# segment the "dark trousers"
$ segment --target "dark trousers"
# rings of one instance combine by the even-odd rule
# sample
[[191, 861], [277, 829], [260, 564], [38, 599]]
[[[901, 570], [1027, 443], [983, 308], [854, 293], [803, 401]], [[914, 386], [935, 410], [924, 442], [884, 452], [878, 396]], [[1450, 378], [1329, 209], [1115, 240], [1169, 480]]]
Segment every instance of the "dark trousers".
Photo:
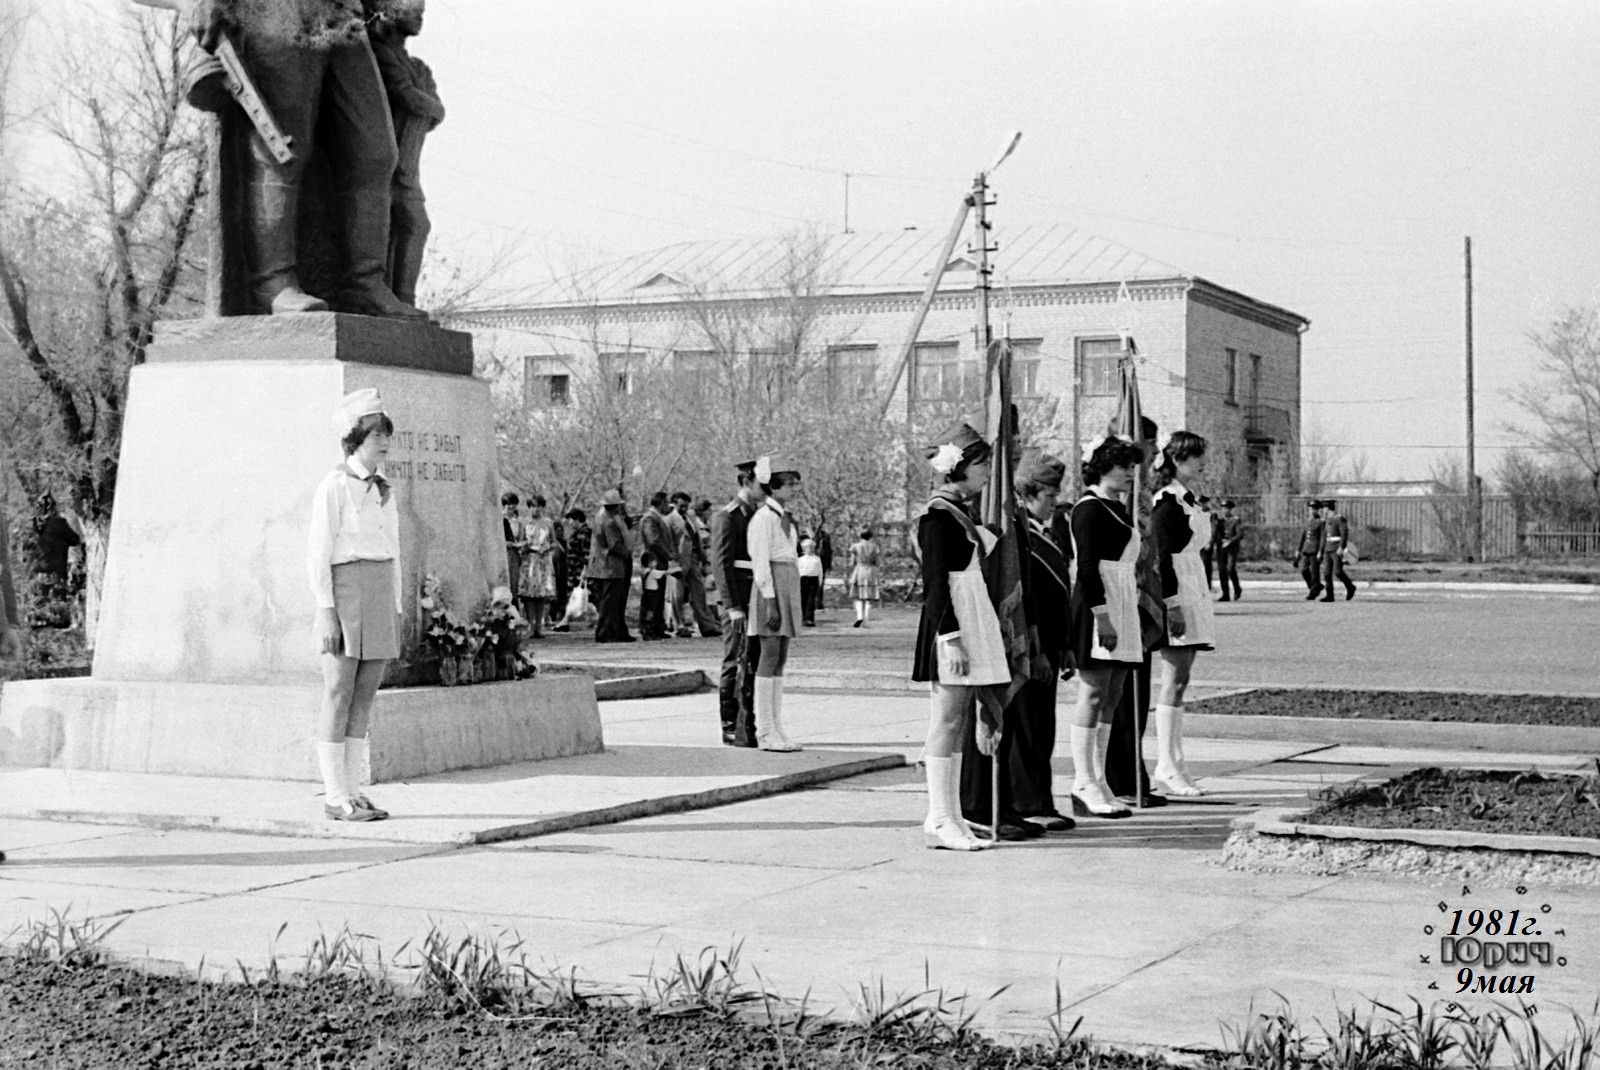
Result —
[[724, 608], [721, 624], [724, 652], [719, 677], [719, 711], [722, 730], [726, 738], [742, 733], [750, 740], [754, 739], [753, 693], [756, 666], [759, 660], [760, 644], [759, 638], [747, 636], [748, 617], [734, 620]]
[[1222, 545], [1217, 551], [1217, 564], [1221, 595], [1224, 600], [1229, 599], [1230, 583], [1233, 598], [1239, 598], [1242, 593], [1237, 571], [1240, 543]]
[[1024, 686], [1014, 707], [1016, 716], [1007, 721], [1007, 735], [1015, 738], [1009, 753], [1011, 792], [1016, 813], [1026, 816], [1049, 815], [1057, 812], [1053, 796], [1052, 760], [1057, 730], [1056, 706], [1058, 682], [1057, 672], [1052, 671], [1048, 680], [1041, 681], [1030, 679]]
[[1215, 553], [1214, 549], [1208, 547], [1199, 551], [1205, 572], [1208, 590], [1212, 587], [1214, 576], [1214, 561]]
[[1115, 795], [1130, 797], [1149, 790], [1149, 780], [1142, 753], [1142, 741], [1146, 728], [1151, 697], [1151, 655], [1146, 652], [1142, 664], [1133, 667], [1113, 719], [1106, 761], [1106, 780]]
[[629, 638], [625, 612], [630, 583], [629, 578], [600, 578], [591, 580], [598, 617], [595, 633], [595, 641], [603, 641]]
[[803, 624], [814, 625], [816, 610], [820, 602], [822, 582], [820, 577], [802, 576], [800, 580]]
[[1314, 595], [1320, 593], [1322, 589], [1322, 584], [1319, 577], [1320, 567], [1319, 559], [1315, 556], [1309, 555], [1301, 555], [1299, 559], [1299, 572], [1308, 589], [1308, 593]]
[[[717, 616], [713, 614], [708, 605], [707, 600], [704, 574], [698, 565], [691, 565], [685, 569], [682, 578], [686, 601], [702, 636], [714, 636], [720, 633], [720, 625]], [[681, 612], [679, 618], [680, 627], [685, 626], [686, 618]]]
[[1325, 597], [1331, 598], [1335, 579], [1342, 583], [1347, 593], [1354, 590], [1355, 586], [1346, 574], [1342, 552], [1326, 552], [1322, 556], [1322, 584], [1325, 589]]
[[996, 758], [1000, 774], [999, 791], [999, 806], [1002, 817], [1009, 817], [1015, 813], [1010, 772], [1016, 741], [1015, 723], [1019, 717], [1020, 695], [1007, 707], [1004, 717], [1004, 729], [995, 758], [984, 755], [977, 748], [974, 732], [968, 732], [963, 745], [963, 759], [960, 778], [960, 792], [963, 817], [976, 823], [991, 824], [991, 809], [993, 769]]
[[640, 606], [640, 631], [643, 639], [666, 639], [666, 632], [664, 615], [665, 601], [665, 592], [662, 586], [652, 590], [642, 590]]
[[[242, 36], [243, 59], [266, 106], [295, 147], [295, 158], [288, 164], [277, 164], [258, 135], [251, 131], [248, 256], [258, 301], [267, 302], [291, 278], [296, 268], [296, 231], [300, 185], [313, 144], [331, 157], [339, 199], [346, 267], [343, 288], [382, 287], [389, 257], [390, 185], [398, 157], [389, 103], [374, 56], [365, 36], [325, 49]], [[319, 143], [314, 136], [318, 131], [326, 135]]]

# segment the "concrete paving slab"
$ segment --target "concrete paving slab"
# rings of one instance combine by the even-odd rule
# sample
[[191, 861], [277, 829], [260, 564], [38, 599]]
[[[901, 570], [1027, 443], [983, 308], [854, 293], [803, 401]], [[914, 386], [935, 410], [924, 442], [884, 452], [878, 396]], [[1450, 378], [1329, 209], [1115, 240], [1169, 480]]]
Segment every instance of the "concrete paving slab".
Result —
[[168, 892], [100, 886], [60, 879], [32, 879], [3, 872], [0, 876], [0, 942], [10, 942], [21, 937], [27, 927], [35, 923], [55, 924], [58, 915], [75, 924], [94, 919], [113, 919], [120, 915], [202, 900], [202, 896], [185, 892]]
[[1335, 746], [1316, 755], [1317, 760], [1352, 765], [1393, 766], [1434, 766], [1473, 769], [1511, 769], [1520, 770], [1536, 768], [1542, 771], [1563, 772], [1593, 771], [1593, 758], [1586, 755], [1562, 755], [1528, 752], [1500, 752], [1443, 748], [1384, 747], [1351, 744]]
[[332, 873], [357, 870], [415, 856], [434, 848], [343, 840], [307, 840], [225, 833], [187, 831], [119, 830], [117, 834], [10, 850], [4, 872], [5, 878], [62, 880], [108, 888], [123, 888], [224, 895], [295, 882]]
[[60, 844], [91, 840], [122, 834], [123, 830], [97, 824], [18, 819], [0, 817], [0, 845], [12, 856], [17, 849], [53, 844]]
[[369, 793], [395, 815], [386, 821], [363, 823], [328, 822], [321, 813], [321, 797], [313, 786], [289, 781], [242, 781], [182, 776], [33, 769], [7, 770], [0, 815], [163, 828], [209, 829], [310, 837], [422, 843], [465, 843], [538, 834], [560, 828], [625, 819], [663, 811], [711, 805], [787, 790], [860, 771], [901, 764], [903, 756], [809, 750], [793, 755], [720, 747], [699, 749], [669, 746], [617, 746], [599, 754], [444, 774], [376, 786]]

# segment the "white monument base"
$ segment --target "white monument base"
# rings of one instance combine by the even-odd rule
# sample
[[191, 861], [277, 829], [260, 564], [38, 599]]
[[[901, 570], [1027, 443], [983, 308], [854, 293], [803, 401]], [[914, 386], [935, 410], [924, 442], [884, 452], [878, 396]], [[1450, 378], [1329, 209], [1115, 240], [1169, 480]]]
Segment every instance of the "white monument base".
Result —
[[[305, 562], [312, 494], [321, 479], [343, 460], [329, 414], [348, 391], [377, 386], [396, 427], [386, 468], [399, 503], [402, 568], [402, 657], [388, 667], [389, 684], [432, 682], [417, 594], [426, 574], [440, 578], [449, 608], [469, 618], [507, 578], [489, 384], [472, 377], [471, 336], [429, 325], [327, 313], [285, 317], [253, 316], [162, 324], [146, 363], [132, 370], [92, 677], [8, 683], [0, 697], [0, 763], [90, 769], [296, 779], [311, 778], [321, 672], [311, 633], [314, 606]], [[592, 682], [586, 677], [553, 677], [505, 683], [380, 690], [372, 729], [374, 776], [384, 779], [597, 751], [603, 746]]]
[[[70, 678], [8, 682], [0, 708], [0, 765], [318, 781], [310, 731], [322, 692], [315, 686], [119, 681]], [[402, 688], [381, 690], [373, 709], [371, 758], [374, 782], [408, 779], [428, 774], [597, 752], [604, 748], [592, 678], [574, 675], [446, 688]]]

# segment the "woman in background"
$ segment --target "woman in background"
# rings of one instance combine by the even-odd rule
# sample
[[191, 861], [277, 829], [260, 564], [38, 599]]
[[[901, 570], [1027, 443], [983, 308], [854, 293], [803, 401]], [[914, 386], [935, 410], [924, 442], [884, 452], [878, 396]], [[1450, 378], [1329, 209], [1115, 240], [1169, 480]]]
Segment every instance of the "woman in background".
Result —
[[863, 628], [870, 618], [871, 606], [881, 598], [881, 584], [879, 572], [880, 553], [871, 528], [863, 528], [860, 533], [860, 539], [849, 548], [851, 569], [847, 584], [857, 617], [852, 627]]

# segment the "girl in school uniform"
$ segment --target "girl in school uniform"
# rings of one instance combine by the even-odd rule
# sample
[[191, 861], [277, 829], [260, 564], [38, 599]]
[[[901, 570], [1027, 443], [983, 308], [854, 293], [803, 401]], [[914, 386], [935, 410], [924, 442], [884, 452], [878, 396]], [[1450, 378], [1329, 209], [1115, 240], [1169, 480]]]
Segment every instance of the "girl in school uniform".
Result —
[[1134, 470], [1143, 460], [1139, 447], [1123, 439], [1109, 436], [1085, 448], [1081, 474], [1086, 490], [1071, 512], [1071, 527], [1075, 566], [1071, 606], [1074, 651], [1080, 681], [1078, 702], [1072, 714], [1070, 737], [1074, 768], [1072, 795], [1074, 813], [1116, 818], [1129, 816], [1130, 811], [1117, 802], [1104, 776], [1111, 731], [1111, 720], [1129, 680], [1131, 668], [1143, 662], [1136, 570], [1141, 538], [1122, 496], [1131, 490]]
[[322, 662], [324, 689], [317, 727], [317, 757], [325, 788], [325, 815], [329, 820], [363, 822], [389, 816], [367, 798], [362, 788], [370, 776], [369, 714], [388, 660], [399, 656], [398, 628], [401, 605], [398, 509], [393, 489], [381, 471], [394, 429], [376, 389], [368, 388], [347, 394], [334, 413], [330, 424], [341, 439], [345, 461], [322, 478], [313, 499], [308, 554], [310, 581], [317, 608], [314, 631]]
[[1156, 546], [1167, 619], [1166, 645], [1155, 653], [1163, 671], [1155, 709], [1159, 759], [1152, 779], [1169, 795], [1189, 797], [1205, 794], [1187, 775], [1184, 761], [1182, 719], [1184, 698], [1196, 652], [1213, 649], [1215, 635], [1214, 614], [1202, 551], [1210, 544], [1211, 518], [1189, 487], [1205, 474], [1207, 445], [1203, 436], [1179, 429], [1161, 448], [1151, 526], [1152, 538]]
[[751, 635], [760, 639], [753, 700], [757, 746], [763, 750], [789, 752], [803, 749], [787, 736], [782, 724], [783, 676], [791, 641], [798, 633], [803, 615], [798, 561], [799, 526], [786, 508], [798, 492], [802, 476], [792, 462], [764, 455], [756, 461], [755, 478], [766, 498], [751, 516], [747, 531], [747, 546], [752, 567], [753, 581], [748, 620]]
[[[923, 828], [926, 847], [970, 852], [988, 847], [988, 841], [976, 837], [963, 819], [960, 792], [962, 758], [966, 735], [975, 731], [976, 687], [1010, 682], [1010, 672], [998, 619], [980, 568], [997, 538], [972, 520], [966, 505], [982, 492], [988, 480], [991, 448], [970, 426], [960, 422], [943, 432], [925, 451], [938, 483], [919, 522], [917, 536], [922, 558], [923, 602], [911, 679], [930, 684], [930, 714], [923, 758], [927, 782], [928, 809]], [[979, 751], [992, 754], [996, 740], [986, 726], [978, 735]]]

